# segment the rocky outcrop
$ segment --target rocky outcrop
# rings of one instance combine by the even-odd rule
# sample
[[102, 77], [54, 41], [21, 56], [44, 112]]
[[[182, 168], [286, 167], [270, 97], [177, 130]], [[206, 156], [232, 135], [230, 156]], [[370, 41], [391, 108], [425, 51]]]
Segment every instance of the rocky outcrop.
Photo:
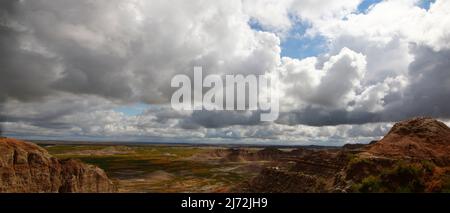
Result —
[[347, 185], [352, 185], [351, 191], [366, 192], [447, 192], [450, 188], [450, 129], [443, 123], [431, 118], [419, 117], [396, 123], [382, 140], [368, 145], [364, 151], [355, 156], [348, 164], [342, 173]]
[[34, 144], [28, 142], [7, 138], [0, 138], [0, 192], [111, 192], [115, 191], [115, 187], [104, 171], [96, 166], [85, 164], [78, 160], [68, 159], [70, 160], [59, 160], [53, 157], [44, 149]]
[[263, 192], [276, 193], [284, 192], [291, 193], [318, 192], [328, 192], [335, 191], [333, 183], [336, 175], [338, 173], [344, 168], [347, 162], [347, 157], [339, 151], [333, 150], [319, 150], [297, 149], [290, 152], [285, 152], [281, 158], [278, 158], [278, 163], [274, 166], [269, 167], [262, 170], [259, 175], [235, 188], [234, 191], [241, 192], [259, 193]]
[[248, 183], [246, 183], [239, 187], [239, 190], [234, 190], [236, 191], [248, 193], [259, 193], [263, 192], [268, 193], [306, 193], [327, 192], [327, 183], [325, 179], [319, 178], [315, 176], [306, 174], [299, 172], [288, 171], [277, 168], [266, 168], [261, 171], [260, 175], [254, 178]]
[[439, 165], [450, 165], [450, 128], [443, 123], [431, 118], [419, 117], [397, 123], [393, 126], [389, 133], [380, 141], [369, 146], [367, 152], [372, 155], [400, 159], [406, 159], [429, 160]]
[[[367, 145], [345, 145], [340, 151], [326, 150], [306, 150], [300, 149], [292, 151], [287, 156], [280, 158], [277, 167], [270, 167], [265, 169], [257, 176], [239, 187], [240, 191], [249, 192], [446, 192], [450, 191], [450, 129], [442, 122], [429, 118], [419, 117], [397, 123], [381, 141], [374, 141]], [[295, 163], [294, 166], [288, 164], [287, 162]]]

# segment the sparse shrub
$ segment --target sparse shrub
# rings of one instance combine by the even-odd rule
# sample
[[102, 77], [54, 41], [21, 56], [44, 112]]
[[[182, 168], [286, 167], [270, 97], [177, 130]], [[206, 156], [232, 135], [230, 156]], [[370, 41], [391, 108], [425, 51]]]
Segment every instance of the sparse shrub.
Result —
[[382, 183], [379, 178], [379, 177], [374, 176], [371, 176], [364, 178], [361, 183], [357, 184], [355, 184], [352, 188], [353, 191], [355, 192], [368, 193], [377, 192], [381, 192], [382, 184]]
[[358, 156], [353, 156], [352, 158], [351, 156], [349, 163], [349, 167], [351, 167], [358, 164], [371, 164], [373, 163], [370, 159], [366, 158], [356, 157]]
[[353, 159], [357, 158], [357, 155], [356, 155], [352, 153], [345, 153], [345, 160], [348, 162], [352, 161]]
[[381, 174], [381, 178], [384, 184], [391, 192], [407, 193], [408, 192], [423, 192], [425, 188], [425, 184], [423, 178], [425, 173], [422, 164], [410, 164], [401, 162], [391, 170], [386, 171]]
[[429, 170], [430, 165], [425, 165], [413, 163], [408, 163], [400, 162], [392, 168], [388, 169], [382, 170], [379, 175], [372, 175], [365, 178], [359, 183], [354, 185], [352, 188], [354, 192], [376, 192], [374, 193], [383, 192], [394, 192], [398, 193], [419, 192], [424, 192], [425, 188], [425, 184], [424, 177], [425, 173]]
[[346, 176], [347, 180], [351, 180], [357, 183], [361, 182], [363, 179], [371, 175], [375, 175], [379, 174], [379, 172], [378, 165], [369, 159], [365, 158], [357, 157], [353, 157], [348, 163], [346, 169]]
[[433, 172], [434, 168], [435, 170], [436, 165], [432, 162], [428, 160], [423, 160], [422, 159], [421, 164], [425, 170], [425, 172]]

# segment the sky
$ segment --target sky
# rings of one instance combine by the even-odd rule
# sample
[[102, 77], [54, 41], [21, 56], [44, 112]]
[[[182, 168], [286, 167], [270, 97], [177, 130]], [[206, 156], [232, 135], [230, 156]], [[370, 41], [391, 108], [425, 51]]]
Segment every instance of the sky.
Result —
[[[381, 138], [395, 122], [417, 116], [431, 116], [450, 123], [450, 58], [450, 1], [444, 0], [196, 0], [186, 1], [164, 0], [73, 1], [69, 0], [1, 0], [0, 5], [0, 132], [4, 136], [32, 139], [120, 141], [277, 144], [282, 145], [342, 145], [346, 143], [365, 143]], [[274, 122], [260, 122], [258, 111], [177, 111], [171, 108], [170, 99], [174, 91], [170, 84], [172, 78], [179, 73], [193, 77], [193, 66], [202, 66], [205, 74], [273, 74], [279, 77], [280, 117]]]

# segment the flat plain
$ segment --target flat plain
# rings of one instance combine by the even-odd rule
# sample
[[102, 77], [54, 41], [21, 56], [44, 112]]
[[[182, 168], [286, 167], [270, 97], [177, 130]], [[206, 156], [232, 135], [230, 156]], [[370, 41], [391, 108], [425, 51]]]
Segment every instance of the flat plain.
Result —
[[[238, 160], [228, 161], [223, 159], [223, 154], [229, 148], [192, 146], [148, 145], [143, 146], [117, 145], [41, 145], [46, 149], [54, 156], [61, 159], [75, 158], [87, 163], [95, 165], [105, 170], [109, 177], [114, 181], [118, 188], [119, 192], [210, 192], [227, 192], [229, 188], [237, 185], [258, 175], [261, 169], [269, 164], [269, 161], [252, 161]], [[260, 148], [246, 148], [247, 152], [257, 152]]]

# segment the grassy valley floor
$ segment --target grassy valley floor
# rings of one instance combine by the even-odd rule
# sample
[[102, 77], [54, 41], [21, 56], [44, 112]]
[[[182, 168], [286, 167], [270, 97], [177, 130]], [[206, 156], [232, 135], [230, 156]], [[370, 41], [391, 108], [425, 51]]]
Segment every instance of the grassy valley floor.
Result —
[[[97, 166], [105, 170], [109, 177], [114, 181], [120, 192], [225, 192], [243, 181], [248, 180], [257, 175], [261, 169], [270, 163], [266, 161], [224, 161], [220, 155], [221, 149], [225, 150], [228, 148], [208, 147], [170, 146], [154, 145], [140, 146], [102, 145], [44, 145], [43, 147], [49, 151], [49, 153], [60, 159], [75, 158]], [[249, 152], [260, 150], [258, 148], [248, 148]]]

